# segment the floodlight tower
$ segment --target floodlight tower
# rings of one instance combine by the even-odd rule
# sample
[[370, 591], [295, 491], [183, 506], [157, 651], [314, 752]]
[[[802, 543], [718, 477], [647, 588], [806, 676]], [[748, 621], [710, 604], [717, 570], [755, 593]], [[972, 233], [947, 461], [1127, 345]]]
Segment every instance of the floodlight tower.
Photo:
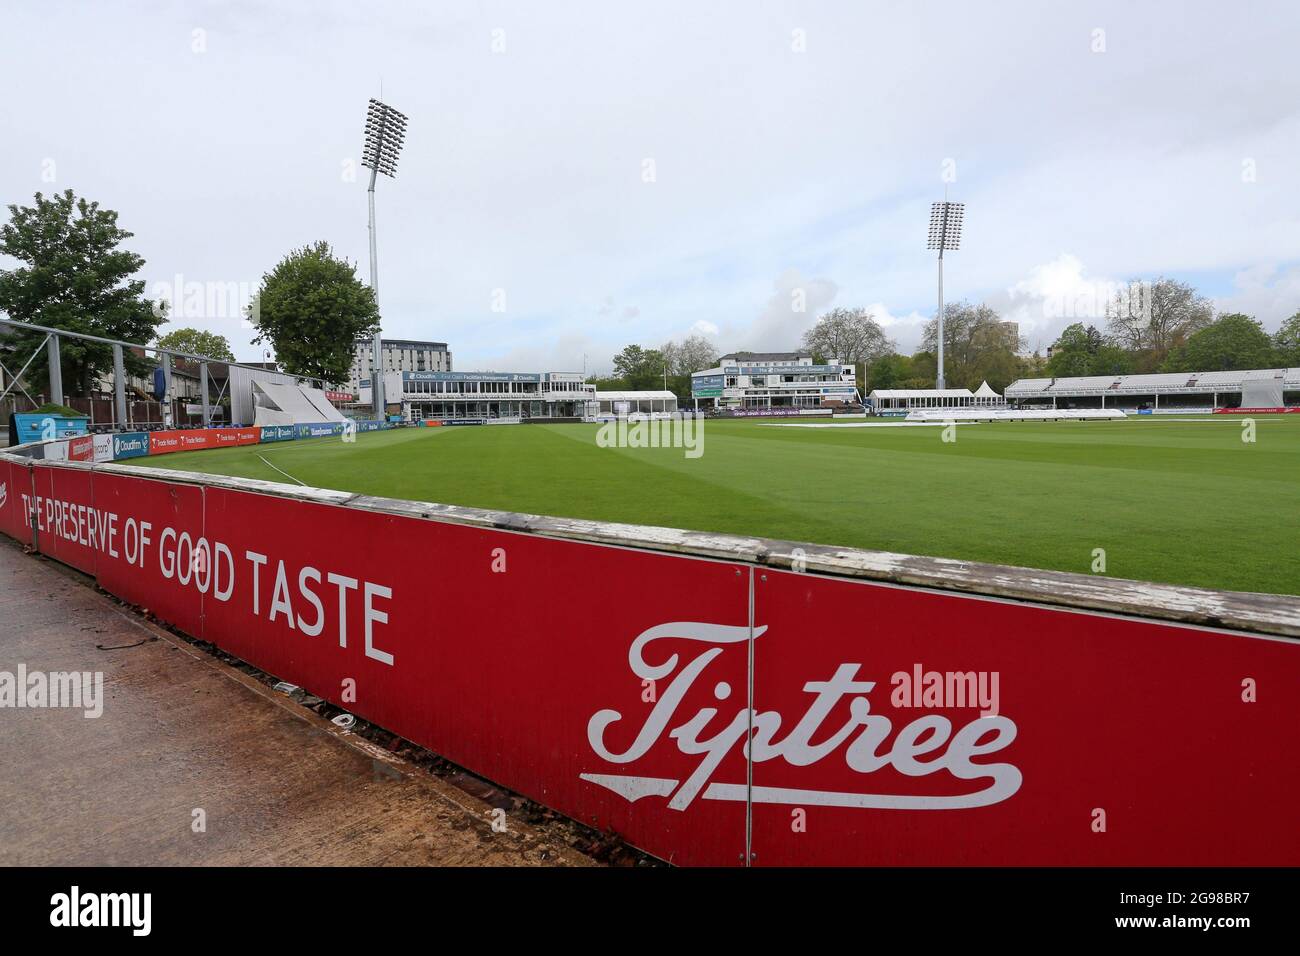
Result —
[[938, 250], [938, 334], [937, 379], [936, 388], [942, 390], [945, 386], [944, 361], [944, 309], [943, 286], [943, 259], [945, 250], [955, 251], [959, 248], [964, 210], [964, 204], [945, 201], [932, 203], [927, 249]]
[[[363, 155], [363, 166], [371, 170], [368, 191], [369, 213], [370, 285], [378, 302], [377, 253], [375, 210], [375, 188], [378, 174], [382, 173], [395, 179], [395, 171], [404, 136], [407, 119], [405, 115], [378, 100], [370, 98], [368, 106]], [[382, 420], [385, 413], [385, 402], [383, 379], [381, 334], [377, 331], [372, 342], [373, 351], [371, 380], [373, 405], [376, 418]]]

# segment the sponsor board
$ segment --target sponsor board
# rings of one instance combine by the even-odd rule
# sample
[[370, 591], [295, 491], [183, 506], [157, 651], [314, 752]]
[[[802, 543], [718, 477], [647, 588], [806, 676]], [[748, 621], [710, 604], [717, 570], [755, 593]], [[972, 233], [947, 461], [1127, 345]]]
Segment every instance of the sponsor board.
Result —
[[215, 439], [218, 446], [222, 446], [256, 444], [260, 442], [260, 428], [253, 427], [251, 428], [231, 427], [230, 428], [214, 429]]
[[162, 454], [174, 452], [198, 450], [235, 445], [255, 444], [261, 440], [261, 430], [257, 428], [224, 427], [218, 428], [169, 430], [147, 433], [149, 454]]
[[[505, 373], [483, 372], [418, 372], [402, 371], [402, 382], [482, 382], [505, 383], [540, 383], [541, 373]], [[360, 385], [367, 386], [369, 382], [363, 381]]]
[[[676, 863], [718, 865], [861, 864], [1012, 865], [1296, 865], [1300, 860], [1294, 805], [1300, 774], [1300, 702], [1284, 688], [1300, 685], [1300, 643], [1030, 604], [483, 528], [203, 485], [35, 465], [23, 508], [35, 514], [40, 551], [94, 574], [103, 587], [198, 637], [512, 789]], [[431, 587], [422, 559], [430, 553], [459, 554]], [[601, 580], [578, 601], [551, 601], [574, 581]], [[485, 666], [483, 634], [492, 634], [491, 666]]]
[[94, 436], [84, 435], [68, 439], [67, 444], [67, 459], [71, 461], [93, 461], [95, 449]]
[[4, 533], [24, 544], [31, 544], [31, 538], [28, 524], [23, 515], [23, 494], [30, 494], [32, 486], [30, 466], [29, 462], [0, 457], [0, 533]]
[[805, 415], [820, 416], [826, 416], [830, 414], [829, 410], [819, 408], [797, 407], [786, 407], [737, 409], [721, 410], [719, 414], [723, 417], [735, 417], [739, 418], [758, 417], [800, 417]]
[[158, 431], [149, 433], [149, 454], [154, 455], [216, 447], [216, 440], [214, 436], [215, 429], [183, 429]]
[[150, 453], [150, 434], [141, 432], [135, 433], [112, 434], [112, 459], [122, 459], [143, 456]]
[[264, 443], [293, 440], [298, 436], [294, 425], [270, 425], [260, 427], [260, 441]]
[[723, 375], [703, 375], [692, 377], [692, 397], [721, 397], [725, 379]]
[[94, 435], [94, 461], [99, 462], [111, 461], [115, 457], [114, 452], [114, 435], [106, 433], [102, 433]]
[[841, 365], [808, 365], [784, 362], [777, 362], [754, 365], [731, 365], [723, 367], [723, 374], [728, 375], [762, 375], [788, 373], [808, 375], [813, 374], [844, 374]]
[[298, 439], [323, 437], [342, 434], [344, 427], [344, 423], [313, 423], [311, 424], [298, 424], [294, 426], [296, 435]]
[[1277, 414], [1300, 413], [1300, 407], [1250, 407], [1246, 408], [1214, 408], [1214, 414]]

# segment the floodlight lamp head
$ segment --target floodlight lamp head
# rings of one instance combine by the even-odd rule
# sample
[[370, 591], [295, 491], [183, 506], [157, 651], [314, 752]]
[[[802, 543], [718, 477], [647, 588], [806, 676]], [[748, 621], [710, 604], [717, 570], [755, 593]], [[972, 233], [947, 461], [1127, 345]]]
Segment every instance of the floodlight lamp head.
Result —
[[945, 251], [958, 250], [960, 243], [964, 212], [964, 203], [946, 202], [932, 203], [927, 249]]
[[402, 147], [407, 119], [405, 115], [378, 100], [371, 98], [368, 103], [363, 152], [363, 165], [394, 179], [398, 159]]

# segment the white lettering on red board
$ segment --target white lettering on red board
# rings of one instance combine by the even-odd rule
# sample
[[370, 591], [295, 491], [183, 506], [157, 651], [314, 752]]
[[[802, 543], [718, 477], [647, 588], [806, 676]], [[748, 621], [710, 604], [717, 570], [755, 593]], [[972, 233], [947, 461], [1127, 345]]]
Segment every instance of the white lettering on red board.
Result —
[[[582, 773], [580, 778], [604, 787], [632, 802], [648, 796], [670, 797], [668, 808], [683, 811], [696, 799], [768, 803], [913, 810], [958, 809], [985, 806], [1006, 800], [1018, 791], [1022, 782], [1021, 770], [1009, 763], [975, 763], [971, 758], [1003, 750], [1016, 738], [1017, 725], [1006, 716], [976, 717], [953, 733], [953, 723], [943, 715], [929, 713], [901, 727], [885, 752], [880, 751], [893, 728], [889, 717], [871, 713], [869, 695], [876, 682], [855, 680], [861, 663], [841, 663], [828, 679], [807, 681], [802, 690], [814, 696], [805, 712], [781, 739], [776, 739], [783, 722], [782, 713], [741, 707], [725, 728], [708, 738], [700, 736], [719, 710], [704, 706], [688, 719], [677, 713], [681, 700], [727, 645], [743, 643], [750, 639], [750, 628], [697, 622], [674, 622], [653, 627], [638, 635], [629, 648], [629, 666], [641, 680], [662, 681], [671, 678], [627, 750], [615, 754], [605, 744], [605, 731], [624, 717], [618, 710], [604, 709], [591, 716], [587, 739], [594, 752], [607, 762], [630, 765], [646, 754], [667, 731], [681, 753], [701, 758], [685, 781], [633, 775]], [[736, 747], [756, 764], [779, 758], [793, 767], [808, 767], [832, 756], [843, 745], [843, 761], [853, 770], [866, 775], [888, 766], [908, 777], [919, 777], [945, 771], [957, 781], [990, 780], [981, 791], [943, 795], [826, 791], [766, 786], [748, 787], [746, 781], [713, 782], [713, 771]], [[680, 667], [677, 652], [656, 665], [645, 660], [648, 647], [660, 639], [678, 639], [712, 645]], [[827, 737], [821, 727], [835, 705], [849, 694], [850, 718]], [[721, 702], [733, 694], [729, 683], [718, 681], [712, 695]], [[944, 750], [929, 761], [916, 759], [946, 746]], [[752, 629], [755, 640], [767, 631], [764, 626]]]
[[[237, 590], [248, 595], [251, 615], [314, 638], [329, 629], [342, 649], [348, 647], [349, 592], [359, 592], [359, 612], [362, 623], [362, 654], [392, 667], [396, 656], [377, 645], [377, 626], [389, 624], [389, 612], [381, 602], [391, 602], [394, 591], [389, 586], [303, 565], [292, 574], [285, 560], [246, 550], [242, 570], [228, 544], [165, 526], [155, 534], [153, 523], [80, 503], [46, 496], [21, 494], [23, 520], [38, 533], [73, 543], [139, 569], [153, 564], [163, 579], [225, 603], [231, 601]], [[328, 601], [322, 580], [336, 589], [337, 601]]]

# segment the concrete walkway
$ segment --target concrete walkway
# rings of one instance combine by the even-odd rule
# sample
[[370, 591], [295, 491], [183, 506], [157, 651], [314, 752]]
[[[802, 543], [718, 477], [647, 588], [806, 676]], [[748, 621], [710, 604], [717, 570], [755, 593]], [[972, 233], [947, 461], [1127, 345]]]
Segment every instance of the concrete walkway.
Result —
[[7, 538], [0, 538], [0, 704], [6, 673], [103, 672], [103, 716], [87, 719], [82, 709], [0, 707], [0, 865], [590, 865], [590, 860], [507, 815], [505, 833], [493, 833], [491, 808], [471, 795], [348, 733], [258, 682], [166, 633], [97, 591], [73, 571], [23, 552]]

